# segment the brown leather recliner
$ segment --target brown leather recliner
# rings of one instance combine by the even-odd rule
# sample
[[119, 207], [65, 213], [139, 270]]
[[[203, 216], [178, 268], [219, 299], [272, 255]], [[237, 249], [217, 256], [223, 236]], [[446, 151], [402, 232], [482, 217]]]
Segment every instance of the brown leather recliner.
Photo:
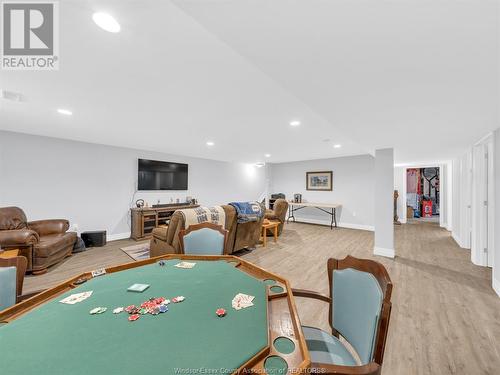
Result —
[[16, 248], [20, 250], [20, 255], [26, 257], [28, 261], [27, 270], [37, 274], [45, 273], [48, 267], [57, 263], [72, 253], [72, 250], [78, 235], [74, 232], [66, 232], [69, 228], [69, 221], [61, 219], [43, 220], [28, 222], [25, 214], [22, 209], [15, 207], [4, 207], [0, 209], [0, 245], [3, 249]]
[[[231, 254], [236, 251], [241, 249], [255, 247], [259, 240], [263, 217], [258, 222], [237, 223], [237, 214], [235, 208], [230, 205], [221, 205], [225, 212], [226, 218], [225, 228], [228, 232], [224, 254]], [[178, 254], [182, 252], [179, 237], [179, 231], [185, 229], [185, 223], [183, 214], [177, 210], [173, 215], [167, 228], [162, 227], [153, 229], [153, 237], [150, 242], [150, 256], [153, 257], [168, 254]]]
[[[284, 225], [289, 204], [285, 199], [277, 199], [274, 203], [272, 210], [268, 209], [265, 214], [265, 218], [269, 220], [276, 220], [280, 221], [278, 228], [278, 235], [281, 235]], [[272, 235], [272, 231], [268, 231], [268, 235]]]

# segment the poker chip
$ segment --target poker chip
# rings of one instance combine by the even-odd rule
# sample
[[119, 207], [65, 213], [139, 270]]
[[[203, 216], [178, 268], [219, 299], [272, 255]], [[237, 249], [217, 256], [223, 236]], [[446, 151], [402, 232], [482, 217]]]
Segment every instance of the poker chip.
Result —
[[[185, 296], [178, 296], [170, 300], [164, 297], [152, 297], [138, 305], [130, 305], [126, 307], [118, 307], [113, 310], [113, 314], [118, 314], [124, 311], [129, 314], [128, 319], [130, 321], [136, 321], [142, 315], [150, 314], [155, 316], [164, 313], [170, 309], [166, 306], [172, 302], [177, 303], [181, 302], [185, 300]], [[100, 314], [106, 311], [108, 309], [105, 307], [97, 307], [92, 309], [90, 313], [93, 314]], [[225, 315], [225, 309], [224, 312], [223, 314]]]
[[226, 314], [226, 310], [222, 308], [218, 308], [216, 311], [216, 315], [219, 317], [224, 317]]
[[98, 307], [94, 308], [88, 312], [92, 315], [99, 314], [101, 314], [108, 310], [107, 309], [106, 307]]
[[150, 310], [151, 315], [157, 315], [161, 312], [160, 311], [159, 307], [155, 307]]
[[132, 310], [136, 308], [136, 306], [134, 305], [130, 305], [128, 306], [124, 309], [127, 313], [129, 313], [130, 314]]
[[135, 321], [139, 319], [140, 317], [140, 315], [138, 314], [133, 314], [129, 316], [128, 319], [130, 321]]

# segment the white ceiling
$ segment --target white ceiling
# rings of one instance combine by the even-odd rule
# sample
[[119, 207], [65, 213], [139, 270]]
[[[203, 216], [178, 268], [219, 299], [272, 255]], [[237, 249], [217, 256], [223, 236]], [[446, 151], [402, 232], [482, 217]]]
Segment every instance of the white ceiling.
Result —
[[[260, 0], [96, 1], [66, 0], [60, 3], [60, 70], [56, 72], [0, 72], [0, 88], [22, 93], [27, 100], [22, 103], [0, 101], [0, 129], [223, 160], [252, 162], [263, 161], [265, 153], [272, 153], [271, 162], [322, 158], [371, 152], [379, 147], [394, 147], [397, 163], [430, 162], [451, 158], [489, 131], [499, 126], [499, 24], [498, 1], [417, 0], [395, 1], [351, 0]], [[122, 31], [116, 35], [97, 28], [90, 17], [94, 11], [108, 11], [120, 22]], [[57, 108], [70, 108], [74, 114], [70, 117], [56, 113]], [[294, 129], [287, 124], [297, 118], [303, 125]], [[216, 142], [212, 149], [205, 145], [207, 139]], [[333, 149], [333, 143], [342, 143], [342, 149]]]

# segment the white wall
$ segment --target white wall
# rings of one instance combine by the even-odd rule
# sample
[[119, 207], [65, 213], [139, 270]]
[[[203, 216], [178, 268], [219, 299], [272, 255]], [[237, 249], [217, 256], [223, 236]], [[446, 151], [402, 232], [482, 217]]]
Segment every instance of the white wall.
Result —
[[399, 217], [399, 221], [404, 225], [407, 221], [407, 204], [406, 200], [407, 184], [407, 167], [394, 167], [394, 190], [398, 190], [399, 196], [397, 202], [397, 212]]
[[[454, 184], [453, 195], [453, 212], [452, 233], [453, 237], [461, 247], [471, 248], [471, 262], [482, 265], [487, 265], [482, 248], [486, 245], [489, 250], [488, 255], [492, 257], [491, 264], [493, 269], [492, 278], [492, 287], [500, 297], [500, 240], [498, 239], [500, 231], [500, 205], [496, 202], [500, 202], [500, 129], [496, 129], [492, 134], [485, 137], [453, 161], [453, 180]], [[488, 212], [487, 229], [481, 225], [484, 221], [482, 211], [485, 199], [487, 202]], [[488, 192], [484, 187], [484, 173], [491, 169]], [[485, 155], [486, 149], [488, 154], [485, 164]]]
[[[326, 203], [339, 203], [343, 205], [338, 217], [340, 226], [361, 229], [373, 230], [374, 220], [374, 158], [370, 155], [361, 155], [356, 156], [306, 161], [272, 164], [271, 169], [272, 179], [270, 193], [285, 193], [288, 200], [292, 199], [294, 193], [301, 193], [304, 201]], [[333, 171], [333, 192], [306, 191], [306, 171]], [[296, 219], [300, 221], [329, 225], [330, 217], [325, 213], [313, 208], [305, 208], [295, 213]]]
[[464, 154], [453, 160], [453, 198], [452, 207], [453, 211], [452, 232], [453, 237], [460, 247], [470, 249], [471, 245], [472, 202], [472, 150], [468, 149]]
[[452, 203], [453, 199], [452, 195], [453, 191], [452, 184], [453, 179], [452, 168], [452, 162], [450, 161], [439, 165], [440, 181], [440, 226], [450, 231], [452, 230], [452, 224], [453, 216]]
[[[49, 218], [68, 218], [72, 224], [78, 224], [79, 231], [105, 229], [108, 233], [108, 240], [128, 236], [130, 231], [130, 219], [129, 208], [133, 206], [136, 199], [142, 198], [154, 205], [159, 198], [163, 204], [170, 202], [170, 198], [185, 200], [186, 196], [196, 197], [202, 205], [222, 204], [235, 200], [258, 200], [265, 192], [265, 168], [257, 168], [249, 164], [222, 162], [125, 148], [115, 147], [0, 131], [0, 206], [18, 206], [24, 209], [29, 220]], [[155, 192], [135, 192], [137, 184], [137, 158], [189, 163], [189, 191]]]
[[375, 152], [375, 189], [373, 197], [375, 204], [375, 218], [374, 222], [375, 228], [374, 254], [393, 258], [395, 255], [394, 245], [393, 202], [394, 180], [394, 164], [393, 149], [382, 149]]

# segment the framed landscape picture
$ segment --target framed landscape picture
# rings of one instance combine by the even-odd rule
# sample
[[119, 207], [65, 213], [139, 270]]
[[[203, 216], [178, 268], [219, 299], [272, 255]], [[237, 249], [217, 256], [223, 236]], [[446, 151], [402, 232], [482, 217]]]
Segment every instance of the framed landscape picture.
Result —
[[306, 172], [306, 189], [316, 191], [332, 191], [333, 187], [332, 175], [332, 171], [321, 171], [317, 172]]

